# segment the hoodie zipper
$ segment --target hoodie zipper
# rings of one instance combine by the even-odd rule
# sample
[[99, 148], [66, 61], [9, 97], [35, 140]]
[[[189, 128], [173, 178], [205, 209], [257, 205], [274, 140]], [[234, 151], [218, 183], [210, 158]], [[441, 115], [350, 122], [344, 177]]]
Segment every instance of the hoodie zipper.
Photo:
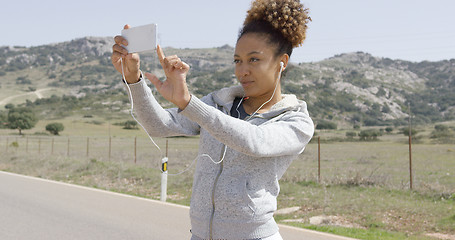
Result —
[[[218, 180], [223, 170], [224, 161], [223, 160], [220, 164], [220, 169], [215, 179], [212, 191], [212, 211], [210, 220], [209, 233], [210, 234], [209, 239], [213, 239], [212, 233], [213, 227], [213, 220], [215, 212], [215, 191]], [[224, 144], [223, 147], [221, 151], [220, 162], [223, 157], [226, 147]]]

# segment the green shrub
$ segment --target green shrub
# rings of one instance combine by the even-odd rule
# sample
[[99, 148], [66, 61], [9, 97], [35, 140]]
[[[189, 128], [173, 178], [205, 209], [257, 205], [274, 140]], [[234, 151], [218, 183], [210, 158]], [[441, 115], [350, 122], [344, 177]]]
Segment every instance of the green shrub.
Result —
[[365, 141], [377, 140], [377, 137], [381, 136], [381, 132], [375, 129], [369, 129], [367, 130], [363, 130], [358, 134], [360, 139], [360, 140]]
[[64, 127], [62, 123], [51, 123], [46, 125], [46, 131], [48, 131], [52, 134], [55, 135], [59, 135], [59, 131], [60, 132], [64, 130]]
[[447, 126], [446, 125], [438, 124], [433, 127], [436, 129], [431, 132], [430, 138], [435, 140], [437, 142], [441, 143], [445, 143], [449, 144], [455, 142], [455, 134], [453, 130]]
[[19, 146], [18, 142], [16, 141], [15, 141], [11, 143], [10, 146], [16, 148], [20, 147]]
[[445, 131], [449, 130], [449, 127], [445, 125], [441, 124], [438, 124], [434, 126], [434, 129], [437, 131]]
[[122, 128], [127, 129], [138, 129], [137, 124], [137, 122], [133, 120], [129, 120], [124, 123], [124, 127]]
[[[406, 136], [409, 136], [409, 127], [405, 127], [401, 128], [401, 133]], [[418, 134], [418, 131], [415, 129], [411, 128], [411, 132], [412, 136], [414, 136]]]
[[30, 79], [29, 80], [28, 76], [19, 76], [21, 77], [17, 77], [16, 82], [18, 84], [30, 84], [32, 83]]
[[348, 131], [347, 133], [346, 131], [346, 137], [351, 139], [355, 137], [356, 135], [357, 137], [357, 133], [352, 131]]
[[323, 129], [330, 129], [334, 130], [337, 129], [337, 124], [329, 121], [323, 120], [322, 120], [318, 122], [316, 126], [316, 129], [322, 130]]

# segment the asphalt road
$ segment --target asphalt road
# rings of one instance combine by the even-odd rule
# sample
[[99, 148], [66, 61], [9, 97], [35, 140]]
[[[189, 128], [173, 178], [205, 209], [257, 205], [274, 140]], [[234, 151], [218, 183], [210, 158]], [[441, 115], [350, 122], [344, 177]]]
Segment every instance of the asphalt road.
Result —
[[[13, 174], [0, 171], [0, 239], [5, 240], [40, 240], [105, 239], [114, 240], [118, 239], [177, 240], [190, 240], [190, 230], [189, 211], [188, 207], [142, 198], [42, 179]], [[347, 238], [301, 229], [280, 225], [280, 232], [285, 240], [342, 240]]]

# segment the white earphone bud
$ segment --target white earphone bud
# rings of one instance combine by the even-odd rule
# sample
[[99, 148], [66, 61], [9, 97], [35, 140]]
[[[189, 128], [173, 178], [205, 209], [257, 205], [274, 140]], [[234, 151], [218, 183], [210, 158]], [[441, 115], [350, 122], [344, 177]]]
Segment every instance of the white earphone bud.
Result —
[[284, 63], [282, 60], [280, 63], [280, 76], [281, 74], [285, 68], [284, 67]]

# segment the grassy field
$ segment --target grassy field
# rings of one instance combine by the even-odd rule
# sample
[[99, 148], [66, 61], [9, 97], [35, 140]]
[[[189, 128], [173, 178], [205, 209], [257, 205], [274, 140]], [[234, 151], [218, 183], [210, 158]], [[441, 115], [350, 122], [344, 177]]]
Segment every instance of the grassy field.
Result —
[[[401, 134], [394, 133], [380, 137], [378, 141], [370, 142], [329, 140], [344, 138], [344, 131], [318, 132], [321, 139], [321, 182], [318, 181], [318, 149], [317, 140], [310, 143], [305, 151], [290, 167], [280, 182], [281, 190], [278, 201], [278, 209], [296, 207], [293, 212], [275, 215], [278, 222], [363, 239], [455, 239], [455, 144], [434, 144], [428, 137], [432, 127], [421, 127], [421, 139], [413, 147], [413, 189], [409, 190], [409, 160], [407, 138]], [[169, 170], [172, 175], [189, 167], [197, 155], [198, 138], [186, 138], [154, 139], [161, 149], [156, 149], [142, 130], [125, 130], [113, 124], [118, 120], [105, 121], [101, 119], [72, 117], [61, 121], [65, 126], [62, 136], [52, 137], [44, 135], [44, 126], [50, 122], [42, 121], [33, 129], [24, 131], [27, 137], [18, 136], [14, 130], [0, 130], [0, 151], [3, 155], [0, 161], [0, 170], [47, 178], [156, 199], [160, 198], [160, 180], [159, 161], [166, 153], [166, 139], [168, 143]], [[169, 176], [168, 191], [168, 200], [175, 203], [189, 205], [194, 166], [179, 176]], [[332, 220], [323, 225], [310, 225], [310, 217], [325, 216]], [[134, 143], [136, 137], [136, 163], [134, 163]], [[111, 144], [109, 155], [109, 135]]]

